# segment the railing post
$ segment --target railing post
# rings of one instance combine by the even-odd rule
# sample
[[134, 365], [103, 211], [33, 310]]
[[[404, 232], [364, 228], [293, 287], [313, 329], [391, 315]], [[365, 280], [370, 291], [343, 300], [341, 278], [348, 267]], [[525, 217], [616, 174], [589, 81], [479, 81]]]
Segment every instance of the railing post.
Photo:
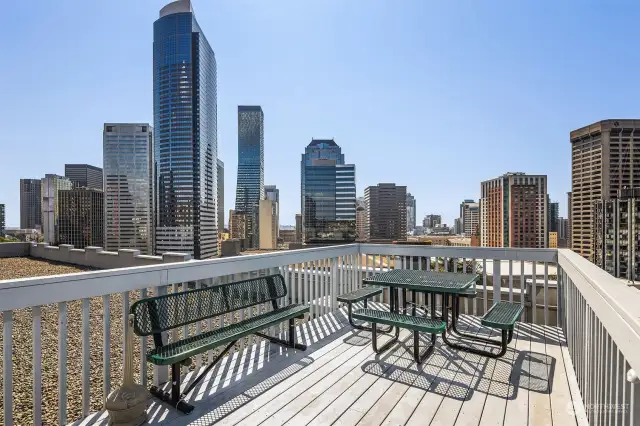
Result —
[[501, 298], [501, 260], [497, 259], [493, 259], [493, 301], [492, 306], [500, 302]]
[[330, 288], [331, 298], [331, 302], [330, 311], [333, 312], [337, 310], [337, 278], [338, 274], [337, 272], [338, 264], [338, 260], [336, 256], [331, 259], [331, 271], [330, 282], [331, 290]]

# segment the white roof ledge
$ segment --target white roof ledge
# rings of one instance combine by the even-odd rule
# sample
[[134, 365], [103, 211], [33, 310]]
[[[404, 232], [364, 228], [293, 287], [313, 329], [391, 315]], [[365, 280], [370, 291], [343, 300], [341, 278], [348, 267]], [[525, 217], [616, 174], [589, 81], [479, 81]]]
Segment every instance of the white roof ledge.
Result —
[[191, 1], [189, 0], [177, 0], [165, 6], [160, 10], [160, 18], [173, 14], [187, 12], [192, 12]]

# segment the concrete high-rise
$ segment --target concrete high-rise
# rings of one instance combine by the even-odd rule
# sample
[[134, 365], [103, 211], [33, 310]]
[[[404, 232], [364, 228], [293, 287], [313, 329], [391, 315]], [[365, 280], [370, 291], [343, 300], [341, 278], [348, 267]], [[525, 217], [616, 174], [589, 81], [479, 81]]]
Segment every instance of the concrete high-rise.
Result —
[[259, 236], [257, 215], [258, 203], [265, 197], [264, 178], [264, 115], [261, 106], [238, 106], [238, 168], [235, 207], [236, 212], [244, 213], [247, 217], [247, 227], [249, 244], [253, 247], [257, 247], [259, 243]]
[[356, 200], [356, 237], [357, 241], [366, 241], [366, 230], [367, 218], [366, 205], [364, 197], [358, 197]]
[[331, 244], [353, 242], [356, 238], [356, 201], [355, 164], [345, 164], [345, 158], [340, 147], [334, 140], [321, 140], [313, 139], [302, 154], [301, 165], [301, 199], [303, 238], [303, 242], [307, 244]]
[[263, 249], [273, 249], [277, 248], [277, 238], [279, 225], [278, 220], [278, 202], [274, 200], [265, 199], [259, 201], [258, 222], [259, 220], [259, 244], [258, 248]]
[[407, 231], [413, 231], [416, 226], [416, 199], [411, 193], [407, 193], [406, 205], [407, 213]]
[[407, 238], [407, 213], [406, 209], [407, 197], [406, 186], [398, 186], [392, 183], [381, 183], [375, 186], [370, 186], [365, 189], [366, 222], [365, 231], [367, 241], [382, 242], [405, 241]]
[[274, 185], [264, 185], [265, 193], [265, 199], [275, 202], [275, 213], [276, 215], [275, 220], [278, 225], [276, 229], [276, 236], [279, 237], [279, 206], [280, 206], [279, 199], [279, 189]]
[[567, 237], [567, 248], [572, 249], [572, 221], [571, 217], [572, 211], [571, 205], [572, 207], [572, 194], [573, 193], [569, 192], [567, 193], [568, 205], [567, 203], [568, 209], [568, 219], [567, 217], [568, 223], [567, 234], [566, 239]]
[[97, 189], [101, 191], [104, 191], [103, 178], [103, 169], [98, 167], [86, 164], [65, 164], [65, 175], [72, 183], [74, 187], [80, 187]]
[[442, 223], [442, 219], [441, 215], [431, 214], [424, 216], [423, 223], [423, 227], [426, 228], [434, 228], [440, 226]]
[[572, 153], [572, 181], [571, 202], [569, 206], [569, 215], [571, 231], [571, 248], [584, 257], [593, 261], [593, 251], [594, 231], [593, 220], [595, 203], [605, 200], [616, 198], [618, 190], [640, 187], [640, 125], [640, 119], [611, 119], [597, 122], [570, 132], [570, 138]]
[[83, 187], [77, 187], [73, 189], [58, 191], [59, 202], [59, 211], [57, 244], [71, 244], [80, 249], [90, 246], [105, 247], [105, 223], [104, 194], [102, 190]]
[[20, 228], [25, 229], [41, 229], [42, 225], [42, 219], [41, 202], [42, 198], [41, 185], [41, 179], [20, 179]]
[[296, 241], [294, 242], [301, 243], [302, 241], [302, 215], [300, 214], [296, 214], [295, 217], [295, 235]]
[[219, 158], [217, 161], [217, 197], [218, 233], [219, 235], [224, 232], [225, 226], [225, 221], [224, 198], [224, 164]]
[[476, 201], [469, 199], [465, 199], [460, 205], [460, 213], [461, 231], [466, 237], [470, 237], [474, 234], [476, 230], [479, 225], [479, 203], [475, 202]]
[[138, 249], [142, 254], [155, 255], [154, 242], [153, 144], [153, 128], [147, 123], [105, 123], [103, 129], [103, 165], [105, 180], [104, 204], [105, 210], [105, 250], [115, 251], [119, 249]]
[[58, 233], [59, 207], [59, 191], [64, 190], [68, 190], [73, 188], [73, 183], [68, 178], [52, 174], [46, 174], [41, 181], [41, 203], [42, 217], [41, 221], [42, 225], [43, 241], [55, 245], [59, 244], [57, 239]]
[[548, 238], [547, 175], [529, 175], [522, 173], [508, 173], [502, 176], [481, 183], [480, 216], [480, 226], [481, 232], [480, 245], [484, 247], [541, 248], [548, 248]]
[[156, 207], [155, 220], [155, 238], [156, 252], [182, 252], [190, 254], [196, 259], [204, 259], [217, 256], [217, 88], [217, 72], [215, 55], [196, 19], [189, 0], [177, 0], [160, 9], [160, 18], [154, 22], [153, 64], [154, 158], [155, 181], [154, 186]]

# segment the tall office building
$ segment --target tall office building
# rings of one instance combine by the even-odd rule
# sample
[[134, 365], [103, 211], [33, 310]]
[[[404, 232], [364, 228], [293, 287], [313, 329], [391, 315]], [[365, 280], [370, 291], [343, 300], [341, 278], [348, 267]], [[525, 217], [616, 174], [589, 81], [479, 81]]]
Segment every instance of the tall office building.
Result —
[[258, 204], [265, 196], [264, 179], [264, 115], [261, 106], [238, 106], [238, 165], [235, 210], [244, 213], [247, 217], [248, 240], [252, 247], [258, 247], [259, 237], [257, 214]]
[[613, 276], [635, 281], [640, 280], [640, 222], [635, 219], [640, 216], [640, 188], [619, 190], [616, 198], [596, 202], [594, 206], [593, 229], [594, 240], [593, 251], [594, 263], [602, 268]]
[[71, 244], [80, 249], [90, 246], [105, 247], [105, 223], [104, 194], [102, 190], [82, 187], [58, 191], [59, 206], [58, 234], [57, 238], [58, 244]]
[[41, 229], [42, 225], [42, 220], [41, 201], [42, 197], [41, 188], [41, 179], [20, 179], [20, 229]]
[[258, 214], [259, 228], [259, 249], [277, 249], [277, 238], [279, 226], [278, 219], [278, 202], [274, 200], [266, 199], [259, 201], [259, 210]]
[[296, 214], [295, 217], [295, 224], [296, 222], [295, 229], [295, 235], [296, 241], [294, 242], [301, 243], [302, 241], [302, 215], [300, 214]]
[[68, 190], [73, 188], [73, 183], [68, 178], [52, 174], [46, 174], [41, 181], [41, 221], [42, 225], [43, 241], [53, 245], [57, 245], [59, 210], [59, 190]]
[[467, 237], [471, 237], [479, 225], [479, 203], [475, 202], [476, 201], [469, 199], [465, 199], [460, 205], [460, 212], [461, 232]]
[[103, 130], [103, 166], [106, 185], [104, 194], [106, 250], [115, 251], [119, 249], [138, 249], [143, 254], [151, 255], [155, 254], [153, 240], [154, 242], [153, 151], [153, 128], [147, 123], [105, 123]]
[[548, 238], [547, 175], [529, 175], [522, 173], [508, 173], [502, 176], [481, 183], [480, 216], [480, 222], [481, 235], [480, 244], [484, 247], [541, 248], [548, 248]]
[[407, 231], [413, 231], [416, 226], [416, 202], [415, 198], [411, 193], [407, 193], [406, 205], [407, 211]]
[[303, 242], [307, 244], [329, 244], [351, 242], [356, 240], [356, 203], [355, 164], [345, 164], [345, 159], [340, 147], [332, 140], [320, 140], [312, 139], [311, 143], [307, 146], [301, 160], [301, 197]]
[[273, 201], [277, 204], [275, 205], [276, 211], [276, 222], [278, 226], [276, 229], [276, 236], [279, 237], [279, 207], [280, 206], [279, 199], [279, 189], [274, 185], [264, 185], [265, 195], [265, 199], [268, 200]]
[[5, 208], [5, 204], [0, 204], [0, 237], [4, 237], [4, 234], [6, 226]]
[[423, 227], [426, 228], [434, 228], [439, 226], [442, 224], [442, 220], [441, 215], [430, 214], [425, 216], [423, 220]]
[[572, 150], [572, 185], [570, 211], [572, 250], [593, 261], [593, 241], [594, 237], [593, 216], [593, 206], [600, 201], [616, 198], [618, 190], [640, 187], [640, 126], [640, 120], [624, 119], [613, 119], [600, 121], [570, 132], [570, 139]]
[[548, 232], [559, 232], [558, 229], [557, 224], [559, 216], [559, 202], [551, 202], [547, 195], [548, 211]]
[[224, 191], [224, 164], [219, 158], [217, 161], [217, 204], [218, 235], [222, 234], [225, 228]]
[[65, 175], [72, 183], [74, 187], [84, 187], [97, 189], [101, 191], [104, 189], [103, 184], [103, 169], [98, 167], [86, 164], [65, 164]]
[[558, 248], [568, 248], [568, 236], [569, 235], [568, 228], [569, 230], [568, 222], [569, 222], [567, 218], [558, 217], [556, 226], [558, 237]]
[[407, 237], [407, 197], [406, 186], [398, 186], [392, 183], [381, 183], [375, 186], [365, 188], [366, 221], [365, 232], [367, 241], [383, 242], [406, 241]]
[[366, 241], [366, 224], [367, 220], [366, 205], [364, 197], [358, 197], [356, 200], [356, 241]]
[[177, 0], [160, 9], [160, 18], [154, 22], [153, 63], [154, 140], [155, 200], [156, 204], [155, 225], [155, 243], [157, 254], [169, 251], [189, 253], [196, 259], [217, 257], [217, 73], [214, 53], [197, 22], [189, 0]]

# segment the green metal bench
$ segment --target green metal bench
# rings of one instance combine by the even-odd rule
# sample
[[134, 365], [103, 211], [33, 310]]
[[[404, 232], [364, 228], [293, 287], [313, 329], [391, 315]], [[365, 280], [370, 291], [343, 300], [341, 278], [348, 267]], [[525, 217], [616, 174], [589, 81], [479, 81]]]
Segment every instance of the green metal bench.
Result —
[[[413, 331], [414, 339], [413, 353], [416, 363], [420, 364], [435, 349], [433, 344], [429, 345], [421, 354], [419, 346], [419, 332], [435, 334], [444, 332], [446, 325], [444, 321], [433, 319], [384, 311], [369, 309], [358, 309], [353, 314], [353, 318], [369, 322], [372, 324], [372, 345], [374, 352], [380, 353], [385, 351], [398, 340], [399, 334], [399, 328], [405, 328]], [[377, 340], [377, 324], [383, 324], [396, 327], [395, 336], [378, 349]]]
[[[240, 338], [253, 334], [275, 343], [305, 351], [307, 346], [295, 342], [295, 318], [304, 318], [304, 314], [309, 312], [309, 306], [296, 304], [278, 307], [277, 300], [288, 295], [283, 275], [271, 275], [232, 283], [142, 299], [131, 305], [130, 312], [133, 317], [133, 331], [139, 336], [153, 336], [154, 346], [146, 355], [147, 361], [156, 365], [171, 365], [171, 393], [163, 391], [160, 387], [152, 386], [150, 390], [153, 395], [169, 403], [185, 414], [190, 413], [194, 407], [184, 401], [184, 397], [194, 388], [215, 364], [223, 358]], [[163, 340], [163, 332], [243, 309], [270, 302], [273, 307], [271, 311], [193, 336], [185, 336], [181, 339], [167, 344]], [[180, 389], [180, 366], [190, 364], [190, 358], [225, 344], [227, 345], [196, 379], [181, 393]], [[288, 320], [289, 324], [288, 340], [283, 340], [262, 333], [259, 331]]]
[[[337, 297], [337, 301], [342, 302], [347, 304], [348, 312], [348, 319], [351, 326], [356, 329], [371, 331], [370, 327], [355, 324], [352, 317], [352, 304], [362, 301], [365, 309], [368, 308], [368, 299], [383, 293], [381, 288], [369, 286], [360, 288], [351, 292], [340, 295]], [[391, 326], [387, 329], [380, 329], [380, 331], [387, 332], [391, 331]]]
[[515, 324], [523, 310], [523, 308], [520, 304], [516, 304], [505, 301], [500, 301], [492, 306], [481, 319], [481, 325], [501, 330], [501, 341], [491, 339], [459, 332], [454, 325], [457, 318], [456, 312], [452, 315], [454, 324], [453, 330], [457, 332], [455, 333], [463, 337], [493, 345], [500, 346], [500, 350], [497, 354], [490, 351], [479, 350], [471, 347], [454, 344], [448, 341], [445, 335], [442, 335], [446, 343], [455, 348], [482, 355], [495, 358], [501, 357], [506, 353], [508, 344], [512, 341]]

